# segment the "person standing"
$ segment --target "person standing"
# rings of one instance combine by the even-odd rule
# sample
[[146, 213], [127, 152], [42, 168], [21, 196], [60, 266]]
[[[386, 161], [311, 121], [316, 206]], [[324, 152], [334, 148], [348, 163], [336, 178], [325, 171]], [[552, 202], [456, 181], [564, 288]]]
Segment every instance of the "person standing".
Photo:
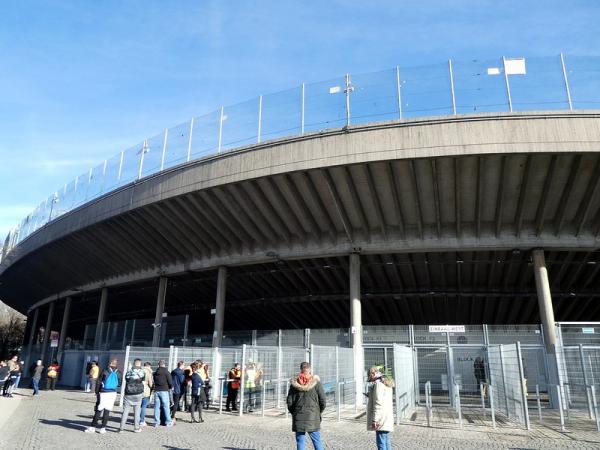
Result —
[[59, 374], [60, 368], [60, 366], [56, 360], [48, 367], [47, 376], [47, 389], [53, 391], [55, 390], [56, 385]]
[[180, 410], [180, 406], [181, 398], [184, 393], [185, 386], [184, 385], [185, 381], [185, 377], [184, 370], [185, 365], [183, 361], [179, 361], [177, 367], [171, 373], [172, 382], [173, 386], [173, 406], [171, 412], [172, 419], [176, 421], [176, 412]]
[[246, 379], [245, 382], [245, 391], [247, 394], [247, 402], [245, 408], [247, 413], [252, 413], [256, 405], [256, 378], [257, 374], [256, 367], [255, 363], [250, 359], [246, 365], [245, 374]]
[[486, 376], [485, 365], [482, 357], [478, 356], [474, 362], [474, 376], [476, 380], [477, 386], [477, 390], [481, 390], [481, 384], [484, 383], [483, 390], [484, 388], [483, 394], [486, 394], [485, 390]]
[[90, 427], [86, 428], [84, 432], [93, 433], [96, 431], [97, 425], [102, 414], [102, 427], [97, 431], [101, 434], [106, 433], [106, 427], [109, 418], [110, 412], [114, 406], [121, 379], [121, 372], [117, 369], [118, 359], [112, 359], [107, 367], [102, 373], [96, 385], [96, 390], [97, 400], [95, 406], [95, 413], [92, 421]]
[[31, 370], [32, 378], [33, 396], [39, 396], [39, 384], [44, 370], [44, 366], [42, 364], [42, 360], [37, 360], [36, 364], [35, 364]]
[[145, 362], [143, 368], [145, 375], [143, 382], [144, 389], [141, 403], [140, 412], [140, 426], [143, 427], [147, 426], [145, 419], [146, 417], [146, 409], [151, 397], [152, 389], [154, 385], [152, 368], [150, 362]]
[[393, 431], [394, 427], [393, 398], [393, 393], [394, 381], [390, 378], [388, 378], [383, 375], [381, 366], [373, 366], [369, 372], [369, 384], [367, 408], [367, 429], [376, 432], [376, 442], [378, 450], [391, 450], [392, 448], [389, 433]]
[[238, 392], [240, 387], [241, 375], [241, 367], [240, 363], [235, 363], [233, 368], [228, 372], [227, 383], [227, 390], [226, 411], [237, 411], [237, 400]]
[[119, 432], [123, 430], [127, 421], [131, 407], [133, 407], [134, 419], [134, 432], [138, 433], [141, 432], [140, 424], [140, 413], [142, 397], [143, 397], [145, 372], [142, 366], [141, 359], [134, 359], [134, 363], [132, 368], [126, 372], [125, 379], [125, 383], [124, 403]]
[[17, 386], [18, 381], [21, 375], [21, 367], [17, 361], [13, 365], [9, 364], [10, 369], [8, 377], [4, 387], [4, 391], [3, 395], [7, 397], [12, 398], [13, 397], [13, 393]]
[[[192, 398], [190, 411], [191, 415], [191, 421], [194, 423], [200, 423], [204, 422], [202, 416], [202, 412], [205, 395], [203, 388], [203, 381], [201, 375], [201, 368], [195, 362], [191, 366], [192, 371], [191, 384], [191, 394]], [[195, 417], [195, 412], [198, 412], [199, 416], [198, 421]]]
[[153, 375], [154, 379], [155, 402], [154, 411], [154, 427], [159, 427], [161, 422], [161, 409], [165, 417], [165, 423], [167, 427], [173, 427], [173, 422], [170, 416], [170, 390], [173, 388], [171, 375], [167, 369], [164, 359], [159, 361], [159, 366]]
[[292, 429], [295, 433], [297, 446], [297, 450], [304, 450], [306, 447], [305, 434], [308, 433], [315, 450], [323, 450], [323, 446], [320, 435], [321, 416], [326, 406], [326, 397], [321, 383], [319, 377], [311, 374], [311, 365], [307, 362], [302, 362], [300, 366], [300, 372], [298, 376], [290, 380], [290, 386], [287, 397], [287, 407], [289, 412], [292, 416]]

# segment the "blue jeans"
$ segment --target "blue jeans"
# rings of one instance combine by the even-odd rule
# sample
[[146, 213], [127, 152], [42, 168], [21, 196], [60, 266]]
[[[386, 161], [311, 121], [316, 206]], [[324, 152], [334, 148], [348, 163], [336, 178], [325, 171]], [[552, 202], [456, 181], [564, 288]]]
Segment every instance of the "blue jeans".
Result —
[[21, 375], [19, 375], [16, 379], [14, 383], [14, 389], [17, 389], [19, 386], [20, 381], [21, 377]]
[[380, 450], [392, 450], [390, 437], [388, 431], [376, 431], [376, 437], [377, 449]]
[[34, 395], [39, 395], [39, 383], [40, 379], [34, 378], [32, 378], [33, 394]]
[[141, 402], [140, 415], [140, 423], [145, 423], [146, 411], [147, 404], [149, 403], [150, 397], [143, 397]]
[[[323, 450], [323, 445], [321, 441], [320, 433], [318, 430], [313, 432], [308, 432], [310, 438], [313, 444], [315, 450]], [[305, 450], [306, 446], [305, 432], [296, 432], [296, 436], [297, 450]]]
[[155, 393], [154, 418], [155, 424], [160, 424], [160, 410], [162, 409], [164, 413], [166, 420], [166, 425], [170, 425], [172, 421], [170, 415], [170, 398], [169, 391], [159, 391]]

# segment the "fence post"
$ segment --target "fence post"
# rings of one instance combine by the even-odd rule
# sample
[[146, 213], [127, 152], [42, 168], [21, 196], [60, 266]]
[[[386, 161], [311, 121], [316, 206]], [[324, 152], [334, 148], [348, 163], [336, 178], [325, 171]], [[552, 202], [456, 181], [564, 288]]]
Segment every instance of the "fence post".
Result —
[[[583, 344], [579, 344], [579, 351], [581, 367], [583, 378], [584, 386], [587, 387], [589, 383], [585, 368], [584, 355]], [[593, 418], [592, 405], [592, 401], [589, 390], [586, 387], [586, 395], [588, 407], [589, 418], [591, 419]]]
[[542, 420], [542, 416], [541, 403], [539, 386], [540, 385], [536, 384], [536, 398], [538, 413], [538, 417], [541, 422]]
[[192, 140], [193, 131], [194, 123], [194, 119], [192, 116], [190, 123], [188, 146], [187, 153], [186, 162], [189, 162], [191, 158]]
[[510, 418], [509, 408], [508, 395], [507, 390], [506, 377], [504, 361], [503, 347], [504, 346], [500, 345], [499, 350], [501, 367], [503, 388], [505, 399], [506, 417]]
[[567, 97], [569, 106], [569, 110], [573, 110], [571, 95], [568, 80], [566, 68], [564, 60], [564, 56], [562, 52], [560, 54], [560, 58], [563, 76], [563, 80], [564, 80]]
[[263, 97], [261, 94], [259, 97], [258, 123], [257, 136], [257, 143], [261, 143], [262, 120], [262, 111]]
[[[287, 407], [287, 401], [286, 399], [285, 413], [285, 417], [288, 418], [289, 414], [289, 411]], [[290, 382], [290, 380], [287, 380], [286, 385], [286, 393], [289, 392]]]
[[336, 384], [337, 388], [336, 396], [337, 404], [337, 421], [340, 422], [341, 420], [341, 387], [342, 383], [339, 382]]
[[458, 384], [459, 383], [454, 383], [455, 397], [455, 402], [457, 409], [459, 421], [459, 425], [461, 429], [463, 428], [462, 417], [462, 413], [460, 395], [460, 388]]
[[223, 105], [220, 109], [219, 127], [218, 136], [218, 153], [222, 152], [221, 151], [222, 145], [222, 133], [224, 117], [224, 108]]
[[402, 119], [402, 105], [401, 88], [401, 84], [400, 71], [399, 66], [396, 66], [396, 81], [397, 99], [398, 109], [399, 119]]
[[171, 371], [173, 370], [174, 350], [174, 346], [172, 345], [169, 346], [169, 351], [168, 366], [168, 370]]
[[276, 388], [277, 402], [276, 406], [278, 410], [281, 409], [281, 400], [282, 394], [281, 390], [282, 386], [282, 349], [281, 345], [278, 346], [277, 363], [277, 384]]
[[454, 86], [453, 69], [452, 61], [450, 58], [448, 61], [449, 76], [451, 89], [453, 113], [455, 115], [457, 114], [456, 105], [455, 90]]
[[565, 430], [565, 425], [563, 409], [562, 394], [561, 387], [560, 385], [556, 385], [557, 394], [560, 419], [561, 431], [564, 432]]
[[590, 388], [592, 397], [594, 412], [594, 413], [597, 429], [599, 432], [600, 430], [600, 418], [598, 414], [597, 403], [595, 390], [595, 386], [591, 384]]
[[130, 346], [128, 345], [125, 350], [124, 369], [122, 375], [122, 381], [121, 385], [119, 403], [119, 407], [123, 407], [124, 394], [125, 388], [125, 376], [128, 369], [129, 364], [130, 350]]
[[426, 412], [428, 428], [432, 426], [432, 411], [431, 390], [431, 383], [432, 382], [428, 381], [425, 384], [425, 390]]
[[243, 415], [244, 402], [245, 388], [244, 390], [245, 384], [245, 376], [246, 348], [246, 344], [242, 344], [242, 352], [241, 375], [240, 397], [239, 416]]
[[220, 416], [222, 413], [222, 408], [223, 404], [222, 399], [224, 389], [224, 385], [226, 381], [226, 378], [219, 378], [220, 382], [219, 402], [219, 412]]
[[311, 344], [310, 347], [309, 356], [309, 360], [313, 373], [317, 373], [315, 371], [315, 364], [314, 359], [315, 361], [315, 355], [314, 344]]
[[490, 408], [492, 423], [494, 430], [496, 427], [495, 413], [494, 406], [495, 408], [494, 402], [493, 385], [489, 384], [491, 385], [488, 385], [488, 389], [490, 401]]
[[346, 118], [346, 127], [350, 127], [350, 93], [352, 89], [351, 85], [350, 84], [350, 75], [346, 73], [345, 79], [345, 83], [346, 87], [345, 90], [345, 96]]
[[521, 395], [526, 428], [528, 430], [530, 430], [530, 422], [528, 410], [528, 403], [527, 394], [525, 387], [525, 378], [523, 366], [522, 354], [520, 342], [516, 342], [516, 346], [518, 363], [521, 389]]
[[261, 417], [263, 417], [264, 419], [265, 413], [265, 408], [266, 392], [266, 388], [268, 383], [270, 383], [270, 380], [265, 380], [263, 383], [262, 387], [261, 396]]
[[510, 85], [508, 75], [506, 69], [506, 59], [503, 55], [502, 60], [503, 64], [503, 68], [505, 80], [507, 95], [509, 110], [511, 112], [513, 111], [511, 93], [510, 89]]
[[480, 382], [480, 394], [482, 407], [484, 416], [486, 415], [485, 399], [484, 392], [484, 383], [482, 382]]

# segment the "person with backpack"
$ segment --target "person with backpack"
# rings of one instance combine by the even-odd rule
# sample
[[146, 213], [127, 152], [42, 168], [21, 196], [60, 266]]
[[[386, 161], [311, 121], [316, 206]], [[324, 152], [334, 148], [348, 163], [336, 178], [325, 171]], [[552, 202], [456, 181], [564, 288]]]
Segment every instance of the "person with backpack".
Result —
[[153, 375], [152, 367], [150, 362], [145, 362], [143, 368], [145, 375], [143, 382], [144, 388], [140, 411], [140, 426], [143, 427], [147, 426], [145, 419], [146, 417], [146, 408], [150, 400], [153, 386], [154, 386]]
[[323, 446], [320, 435], [320, 429], [322, 414], [326, 406], [326, 399], [323, 387], [318, 376], [312, 375], [310, 362], [302, 362], [300, 366], [300, 372], [298, 376], [290, 380], [290, 386], [287, 398], [287, 407], [289, 412], [292, 416], [292, 429], [295, 433], [297, 446], [297, 450], [304, 450], [306, 447], [305, 434], [308, 433], [314, 446], [315, 450], [323, 450]]
[[47, 390], [49, 390], [54, 391], [55, 389], [58, 377], [59, 376], [60, 366], [56, 360], [48, 367], [47, 374]]
[[101, 434], [106, 433], [106, 428], [111, 410], [114, 406], [121, 379], [121, 373], [117, 367], [117, 359], [112, 359], [107, 367], [102, 373], [96, 386], [96, 390], [97, 400], [95, 406], [95, 413], [92, 421], [90, 427], [86, 428], [84, 432], [93, 433], [96, 431], [97, 425], [102, 414], [102, 427], [97, 431]]
[[134, 419], [134, 432], [138, 433], [141, 432], [140, 423], [140, 412], [142, 399], [144, 391], [144, 386], [145, 372], [142, 366], [142, 362], [139, 358], [134, 360], [134, 363], [132, 368], [126, 372], [125, 379], [124, 403], [119, 432], [123, 430], [127, 421], [131, 407], [133, 407]]
[[173, 387], [171, 374], [166, 367], [166, 364], [164, 360], [159, 360], [159, 366], [153, 375], [154, 379], [155, 402], [154, 409], [154, 427], [156, 428], [160, 426], [161, 422], [161, 409], [163, 413], [166, 427], [173, 427], [173, 422], [170, 415], [170, 391]]

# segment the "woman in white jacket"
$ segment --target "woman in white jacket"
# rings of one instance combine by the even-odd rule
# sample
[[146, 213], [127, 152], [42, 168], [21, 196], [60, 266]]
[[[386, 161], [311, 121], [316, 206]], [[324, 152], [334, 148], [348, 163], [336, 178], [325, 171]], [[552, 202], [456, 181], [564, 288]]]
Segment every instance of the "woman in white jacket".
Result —
[[369, 372], [369, 386], [367, 410], [367, 428], [376, 432], [376, 441], [378, 450], [391, 450], [392, 448], [389, 433], [393, 431], [394, 426], [393, 403], [393, 391], [394, 383], [393, 379], [388, 378], [383, 375], [381, 366], [373, 366]]

